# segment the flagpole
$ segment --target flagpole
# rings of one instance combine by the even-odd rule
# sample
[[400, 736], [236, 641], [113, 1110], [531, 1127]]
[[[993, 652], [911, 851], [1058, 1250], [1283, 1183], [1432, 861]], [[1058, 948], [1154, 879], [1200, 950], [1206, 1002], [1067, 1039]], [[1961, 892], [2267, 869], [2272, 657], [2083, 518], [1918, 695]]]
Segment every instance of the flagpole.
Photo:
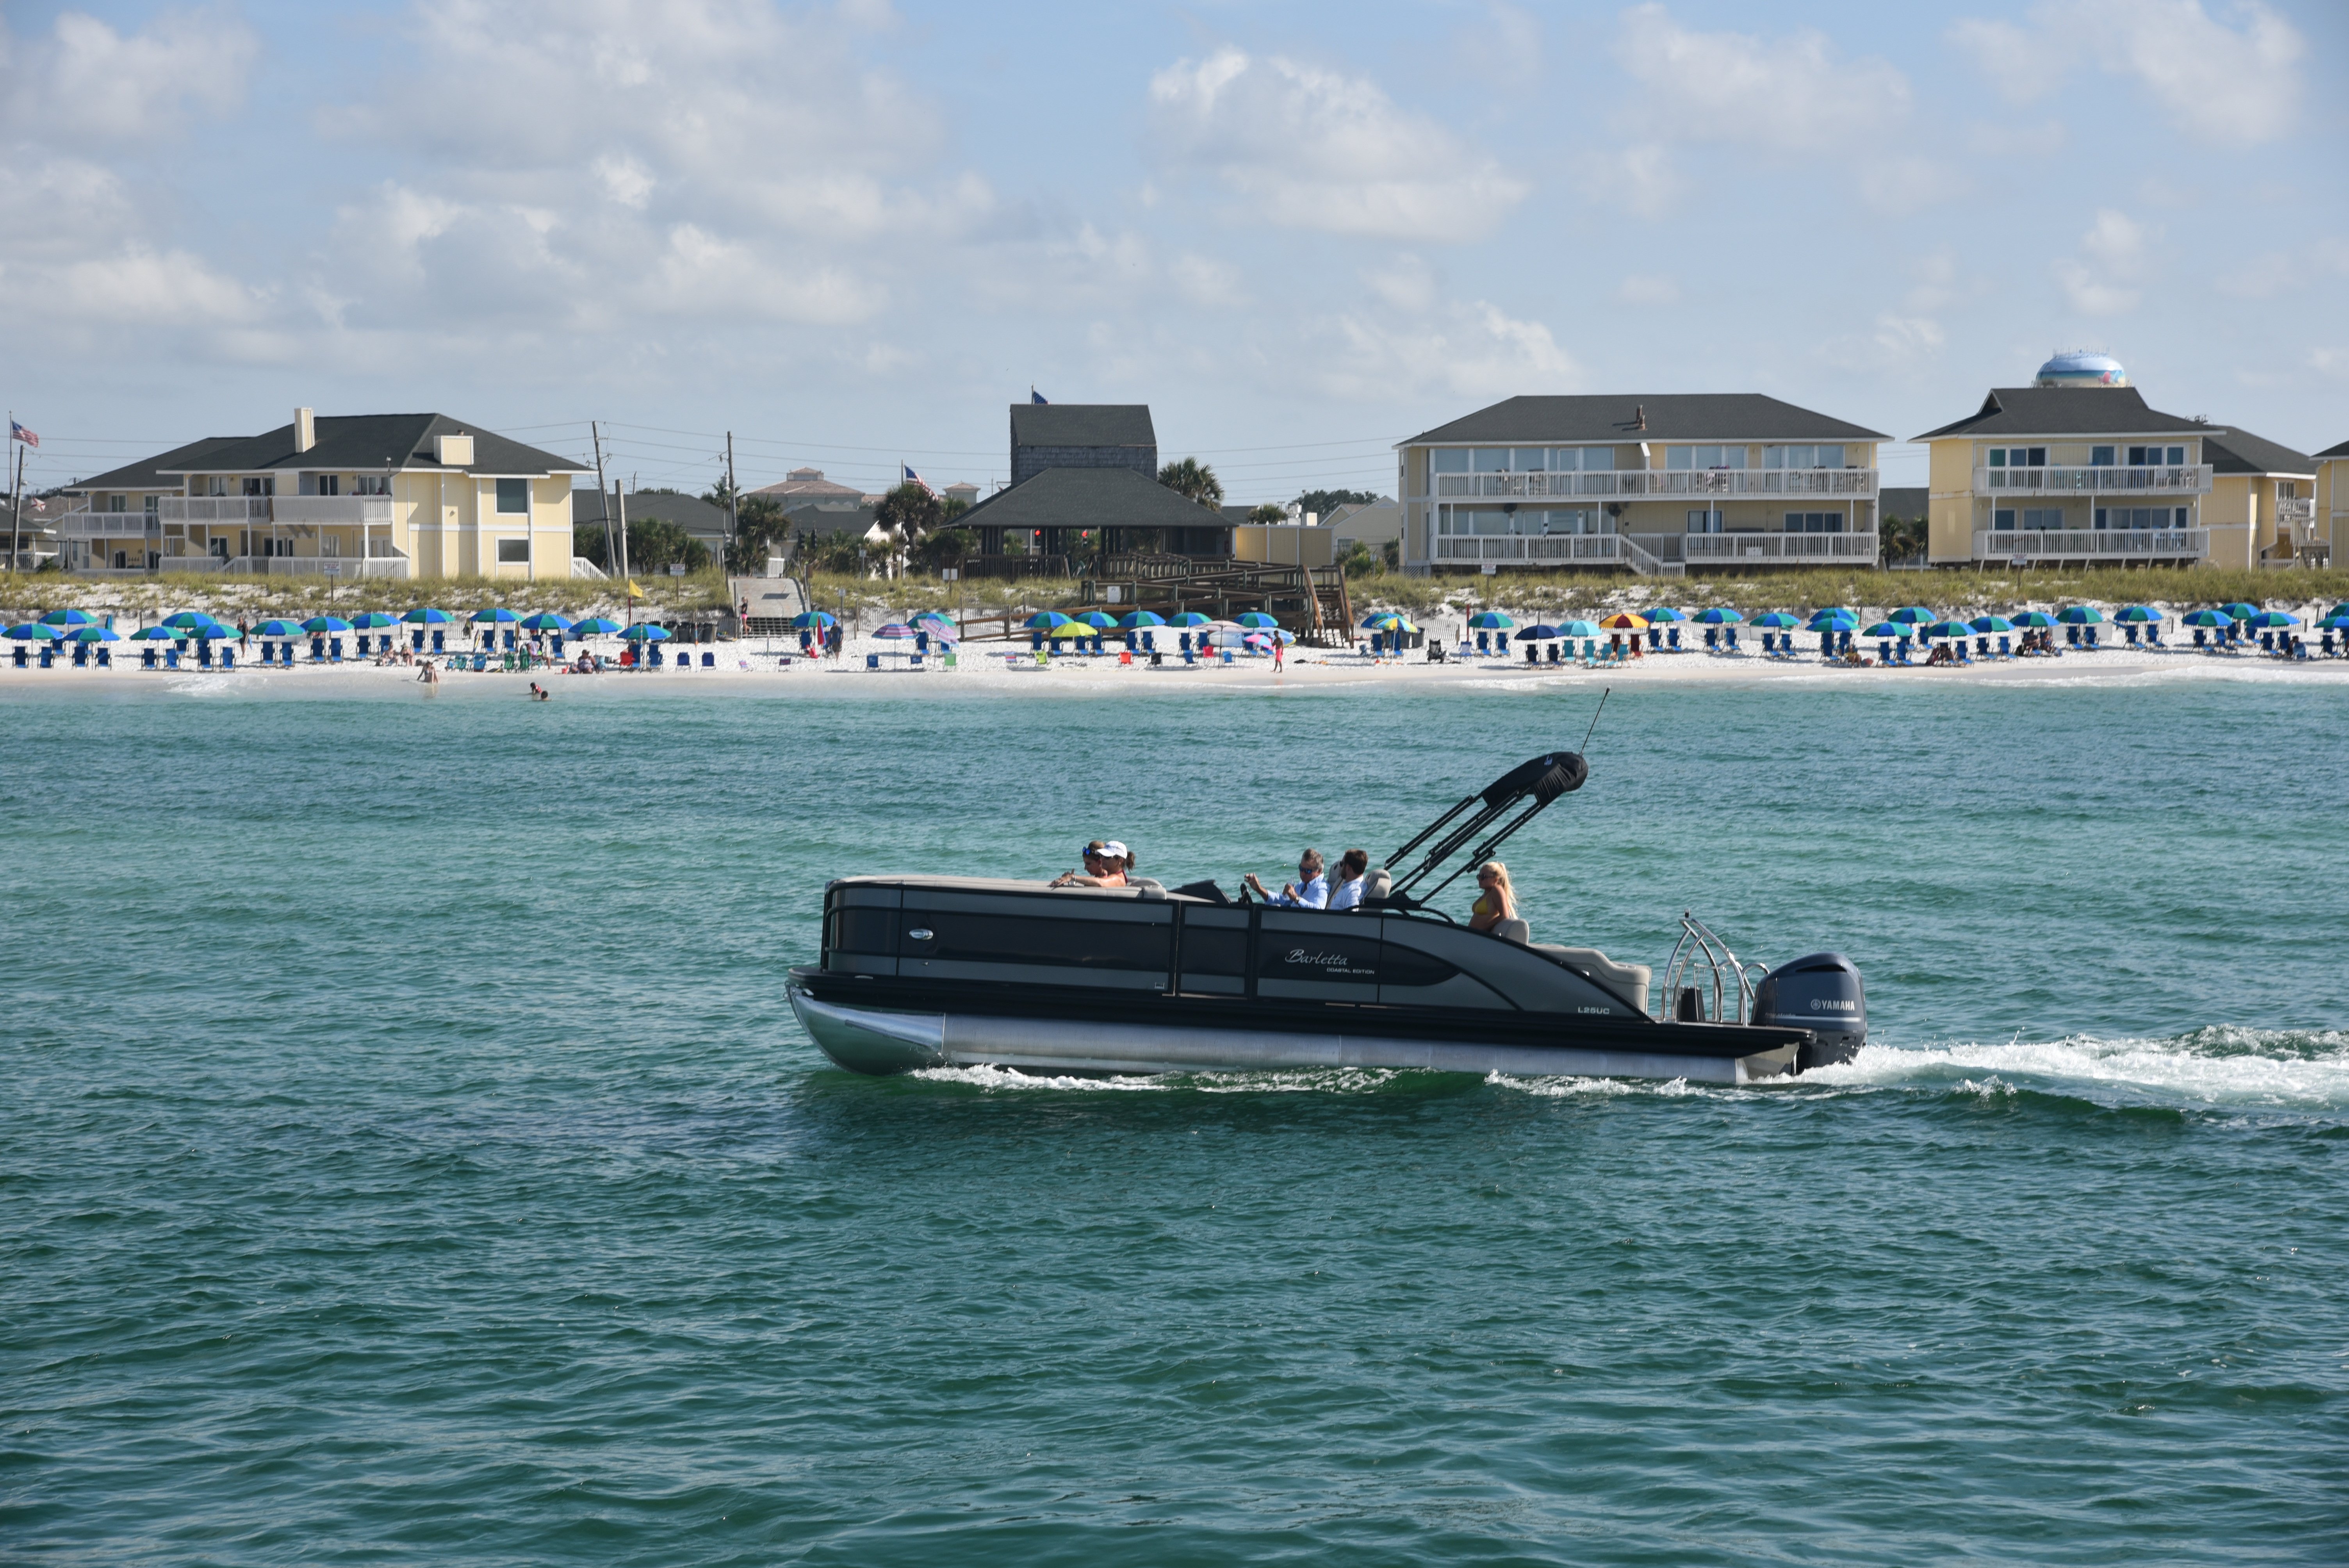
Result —
[[24, 460], [23, 443], [16, 438], [17, 428], [11, 410], [9, 414], [10, 427], [10, 442], [16, 452], [15, 480], [11, 490], [12, 512], [12, 540], [8, 565], [12, 574], [19, 571], [19, 553], [21, 546], [21, 516]]
[[[727, 553], [733, 556], [739, 550], [739, 499], [737, 493], [732, 436], [730, 430], [726, 433], [729, 531]], [[727, 562], [720, 562], [720, 575], [725, 576]]]

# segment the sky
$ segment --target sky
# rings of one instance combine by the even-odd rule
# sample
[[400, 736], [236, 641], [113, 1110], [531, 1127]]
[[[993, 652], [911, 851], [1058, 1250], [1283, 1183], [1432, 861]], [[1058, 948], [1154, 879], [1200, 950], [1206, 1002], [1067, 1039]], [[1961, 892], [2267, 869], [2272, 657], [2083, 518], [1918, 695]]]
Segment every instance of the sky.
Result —
[[[730, 429], [746, 488], [804, 465], [877, 490], [908, 461], [934, 484], [1005, 477], [1008, 406], [1024, 400], [1149, 403], [1164, 459], [1200, 456], [1237, 501], [1284, 500], [1310, 487], [1394, 488], [1393, 442], [1514, 394], [1762, 391], [1903, 438], [1962, 416], [2064, 347], [2112, 352], [2154, 404], [2313, 450], [2349, 438], [2349, 16], [2341, 0], [1961, 0], [1956, 4], [1216, 3], [1179, 5], [389, 0], [364, 5], [0, 5], [0, 395], [42, 439], [27, 483], [58, 484], [195, 438], [274, 428], [302, 404], [326, 414], [436, 410], [584, 459], [599, 420], [610, 471], [640, 486], [709, 487]], [[1885, 483], [1924, 483], [1922, 448], [1888, 449]]]

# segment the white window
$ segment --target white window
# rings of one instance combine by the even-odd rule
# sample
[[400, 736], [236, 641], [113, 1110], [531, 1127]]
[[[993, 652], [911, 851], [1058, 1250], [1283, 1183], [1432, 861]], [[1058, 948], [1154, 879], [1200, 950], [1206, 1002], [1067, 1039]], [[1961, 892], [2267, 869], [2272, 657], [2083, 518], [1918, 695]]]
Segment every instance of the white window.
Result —
[[526, 563], [530, 561], [530, 540], [526, 537], [522, 538], [502, 539], [497, 542], [497, 560], [500, 564]]
[[2046, 467], [2047, 463], [2047, 449], [2043, 447], [2019, 448], [1991, 448], [1989, 453], [1989, 467], [1995, 468]]
[[1466, 449], [1432, 449], [1430, 454], [1430, 472], [1440, 474], [1467, 472], [1469, 454]]
[[1746, 468], [1746, 449], [1741, 445], [1693, 445], [1690, 446], [1667, 446], [1667, 469], [1704, 470], [1727, 469], [1741, 469]]

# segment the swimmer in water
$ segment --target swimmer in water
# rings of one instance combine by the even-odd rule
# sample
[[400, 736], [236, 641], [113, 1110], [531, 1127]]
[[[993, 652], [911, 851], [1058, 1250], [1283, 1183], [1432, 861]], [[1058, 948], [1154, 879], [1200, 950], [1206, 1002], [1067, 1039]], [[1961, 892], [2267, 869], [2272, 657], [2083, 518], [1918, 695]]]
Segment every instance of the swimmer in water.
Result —
[[551, 694], [533, 680], [530, 685], [529, 696], [531, 700], [537, 701], [548, 701]]

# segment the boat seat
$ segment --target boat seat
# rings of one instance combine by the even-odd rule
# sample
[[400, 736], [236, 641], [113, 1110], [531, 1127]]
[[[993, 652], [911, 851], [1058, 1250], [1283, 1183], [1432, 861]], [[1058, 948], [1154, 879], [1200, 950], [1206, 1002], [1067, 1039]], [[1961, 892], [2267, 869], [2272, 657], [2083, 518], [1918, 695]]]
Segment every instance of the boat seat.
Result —
[[1530, 930], [1528, 923], [1521, 919], [1506, 919], [1497, 921], [1488, 929], [1491, 935], [1523, 945], [1530, 945]]
[[1391, 874], [1386, 868], [1376, 868], [1365, 872], [1363, 898], [1373, 901], [1386, 898], [1391, 893], [1392, 880]]
[[1645, 1011], [1653, 973], [1650, 965], [1616, 963], [1597, 949], [1534, 944], [1534, 947], [1603, 986], [1620, 995]]

